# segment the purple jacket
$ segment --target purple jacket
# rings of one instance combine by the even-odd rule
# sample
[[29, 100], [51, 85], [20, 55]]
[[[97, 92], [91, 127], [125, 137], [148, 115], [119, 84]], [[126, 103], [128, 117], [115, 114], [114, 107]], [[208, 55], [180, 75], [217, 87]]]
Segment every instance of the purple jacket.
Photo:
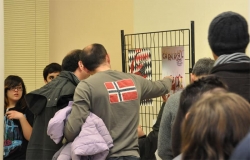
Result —
[[[73, 142], [63, 146], [64, 148], [60, 150], [60, 154], [58, 158], [58, 159], [67, 160], [73, 159], [74, 160], [84, 160], [88, 158], [89, 155], [94, 160], [105, 160], [109, 152], [109, 149], [113, 147], [113, 141], [103, 121], [99, 117], [92, 113], [90, 113], [90, 114], [83, 125], [80, 133], [75, 139]], [[52, 119], [50, 120], [47, 131], [48, 135], [56, 142], [54, 143], [60, 142], [60, 141], [63, 136], [63, 134], [64, 122], [71, 110], [71, 107], [72, 103], [68, 103], [70, 105], [58, 111]], [[58, 153], [55, 154], [58, 155]], [[54, 158], [56, 158], [55, 155]]]
[[71, 106], [72, 108], [73, 101], [69, 101], [68, 106], [56, 112], [53, 118], [51, 118], [48, 124], [47, 133], [48, 136], [57, 144], [61, 141], [63, 137], [63, 133], [65, 122], [65, 121], [67, 117], [70, 113], [72, 109]]

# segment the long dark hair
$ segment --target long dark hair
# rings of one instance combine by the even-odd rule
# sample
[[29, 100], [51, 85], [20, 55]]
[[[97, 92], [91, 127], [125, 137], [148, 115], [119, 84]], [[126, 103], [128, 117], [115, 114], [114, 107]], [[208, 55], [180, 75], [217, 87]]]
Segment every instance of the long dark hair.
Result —
[[6, 109], [9, 104], [8, 98], [7, 95], [7, 91], [14, 87], [19, 86], [21, 83], [22, 87], [22, 95], [20, 99], [17, 103], [16, 106], [17, 107], [21, 109], [23, 109], [28, 106], [27, 105], [24, 97], [26, 94], [26, 88], [22, 78], [18, 76], [14, 75], [10, 75], [5, 79], [4, 84], [4, 108]]

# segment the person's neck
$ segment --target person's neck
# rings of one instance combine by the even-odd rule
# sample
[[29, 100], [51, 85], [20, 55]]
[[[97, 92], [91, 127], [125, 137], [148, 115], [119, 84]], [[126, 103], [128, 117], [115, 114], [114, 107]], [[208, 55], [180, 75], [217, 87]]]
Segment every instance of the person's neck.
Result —
[[218, 57], [214, 52], [213, 55], [214, 60], [217, 60], [218, 58]]
[[9, 106], [8, 104], [7, 108], [14, 108], [16, 104], [16, 102], [12, 101], [9, 100]]
[[111, 69], [110, 65], [101, 65], [103, 66], [99, 66], [99, 67], [94, 70], [96, 71], [91, 72], [91, 76], [92, 75], [96, 73], [106, 71]]

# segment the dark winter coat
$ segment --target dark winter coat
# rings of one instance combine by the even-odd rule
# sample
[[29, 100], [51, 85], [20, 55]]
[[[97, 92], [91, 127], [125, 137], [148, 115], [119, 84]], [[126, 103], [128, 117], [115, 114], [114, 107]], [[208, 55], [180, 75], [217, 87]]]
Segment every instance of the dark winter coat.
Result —
[[51, 138], [47, 134], [47, 128], [49, 120], [52, 118], [57, 111], [67, 106], [69, 101], [72, 101], [75, 89], [75, 88], [79, 82], [78, 78], [71, 72], [67, 71], [62, 71], [58, 77], [54, 79], [49, 83], [39, 89], [36, 90], [29, 93], [25, 96], [28, 106], [35, 116], [35, 120], [33, 126], [33, 130], [28, 146], [26, 154], [26, 159], [29, 160], [39, 159], [42, 160], [48, 159], [52, 159], [53, 155], [61, 148], [62, 144], [61, 141], [59, 144], [55, 144]]

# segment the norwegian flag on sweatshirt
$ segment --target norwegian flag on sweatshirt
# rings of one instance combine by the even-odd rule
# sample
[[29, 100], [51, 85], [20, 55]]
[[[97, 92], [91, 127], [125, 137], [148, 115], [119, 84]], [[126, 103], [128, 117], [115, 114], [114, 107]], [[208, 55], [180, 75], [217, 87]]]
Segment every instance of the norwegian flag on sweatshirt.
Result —
[[121, 80], [112, 82], [105, 82], [104, 84], [109, 94], [109, 97], [110, 103], [117, 103], [121, 102], [134, 100], [138, 98], [138, 96], [136, 88], [132, 79], [123, 79], [125, 80]]

